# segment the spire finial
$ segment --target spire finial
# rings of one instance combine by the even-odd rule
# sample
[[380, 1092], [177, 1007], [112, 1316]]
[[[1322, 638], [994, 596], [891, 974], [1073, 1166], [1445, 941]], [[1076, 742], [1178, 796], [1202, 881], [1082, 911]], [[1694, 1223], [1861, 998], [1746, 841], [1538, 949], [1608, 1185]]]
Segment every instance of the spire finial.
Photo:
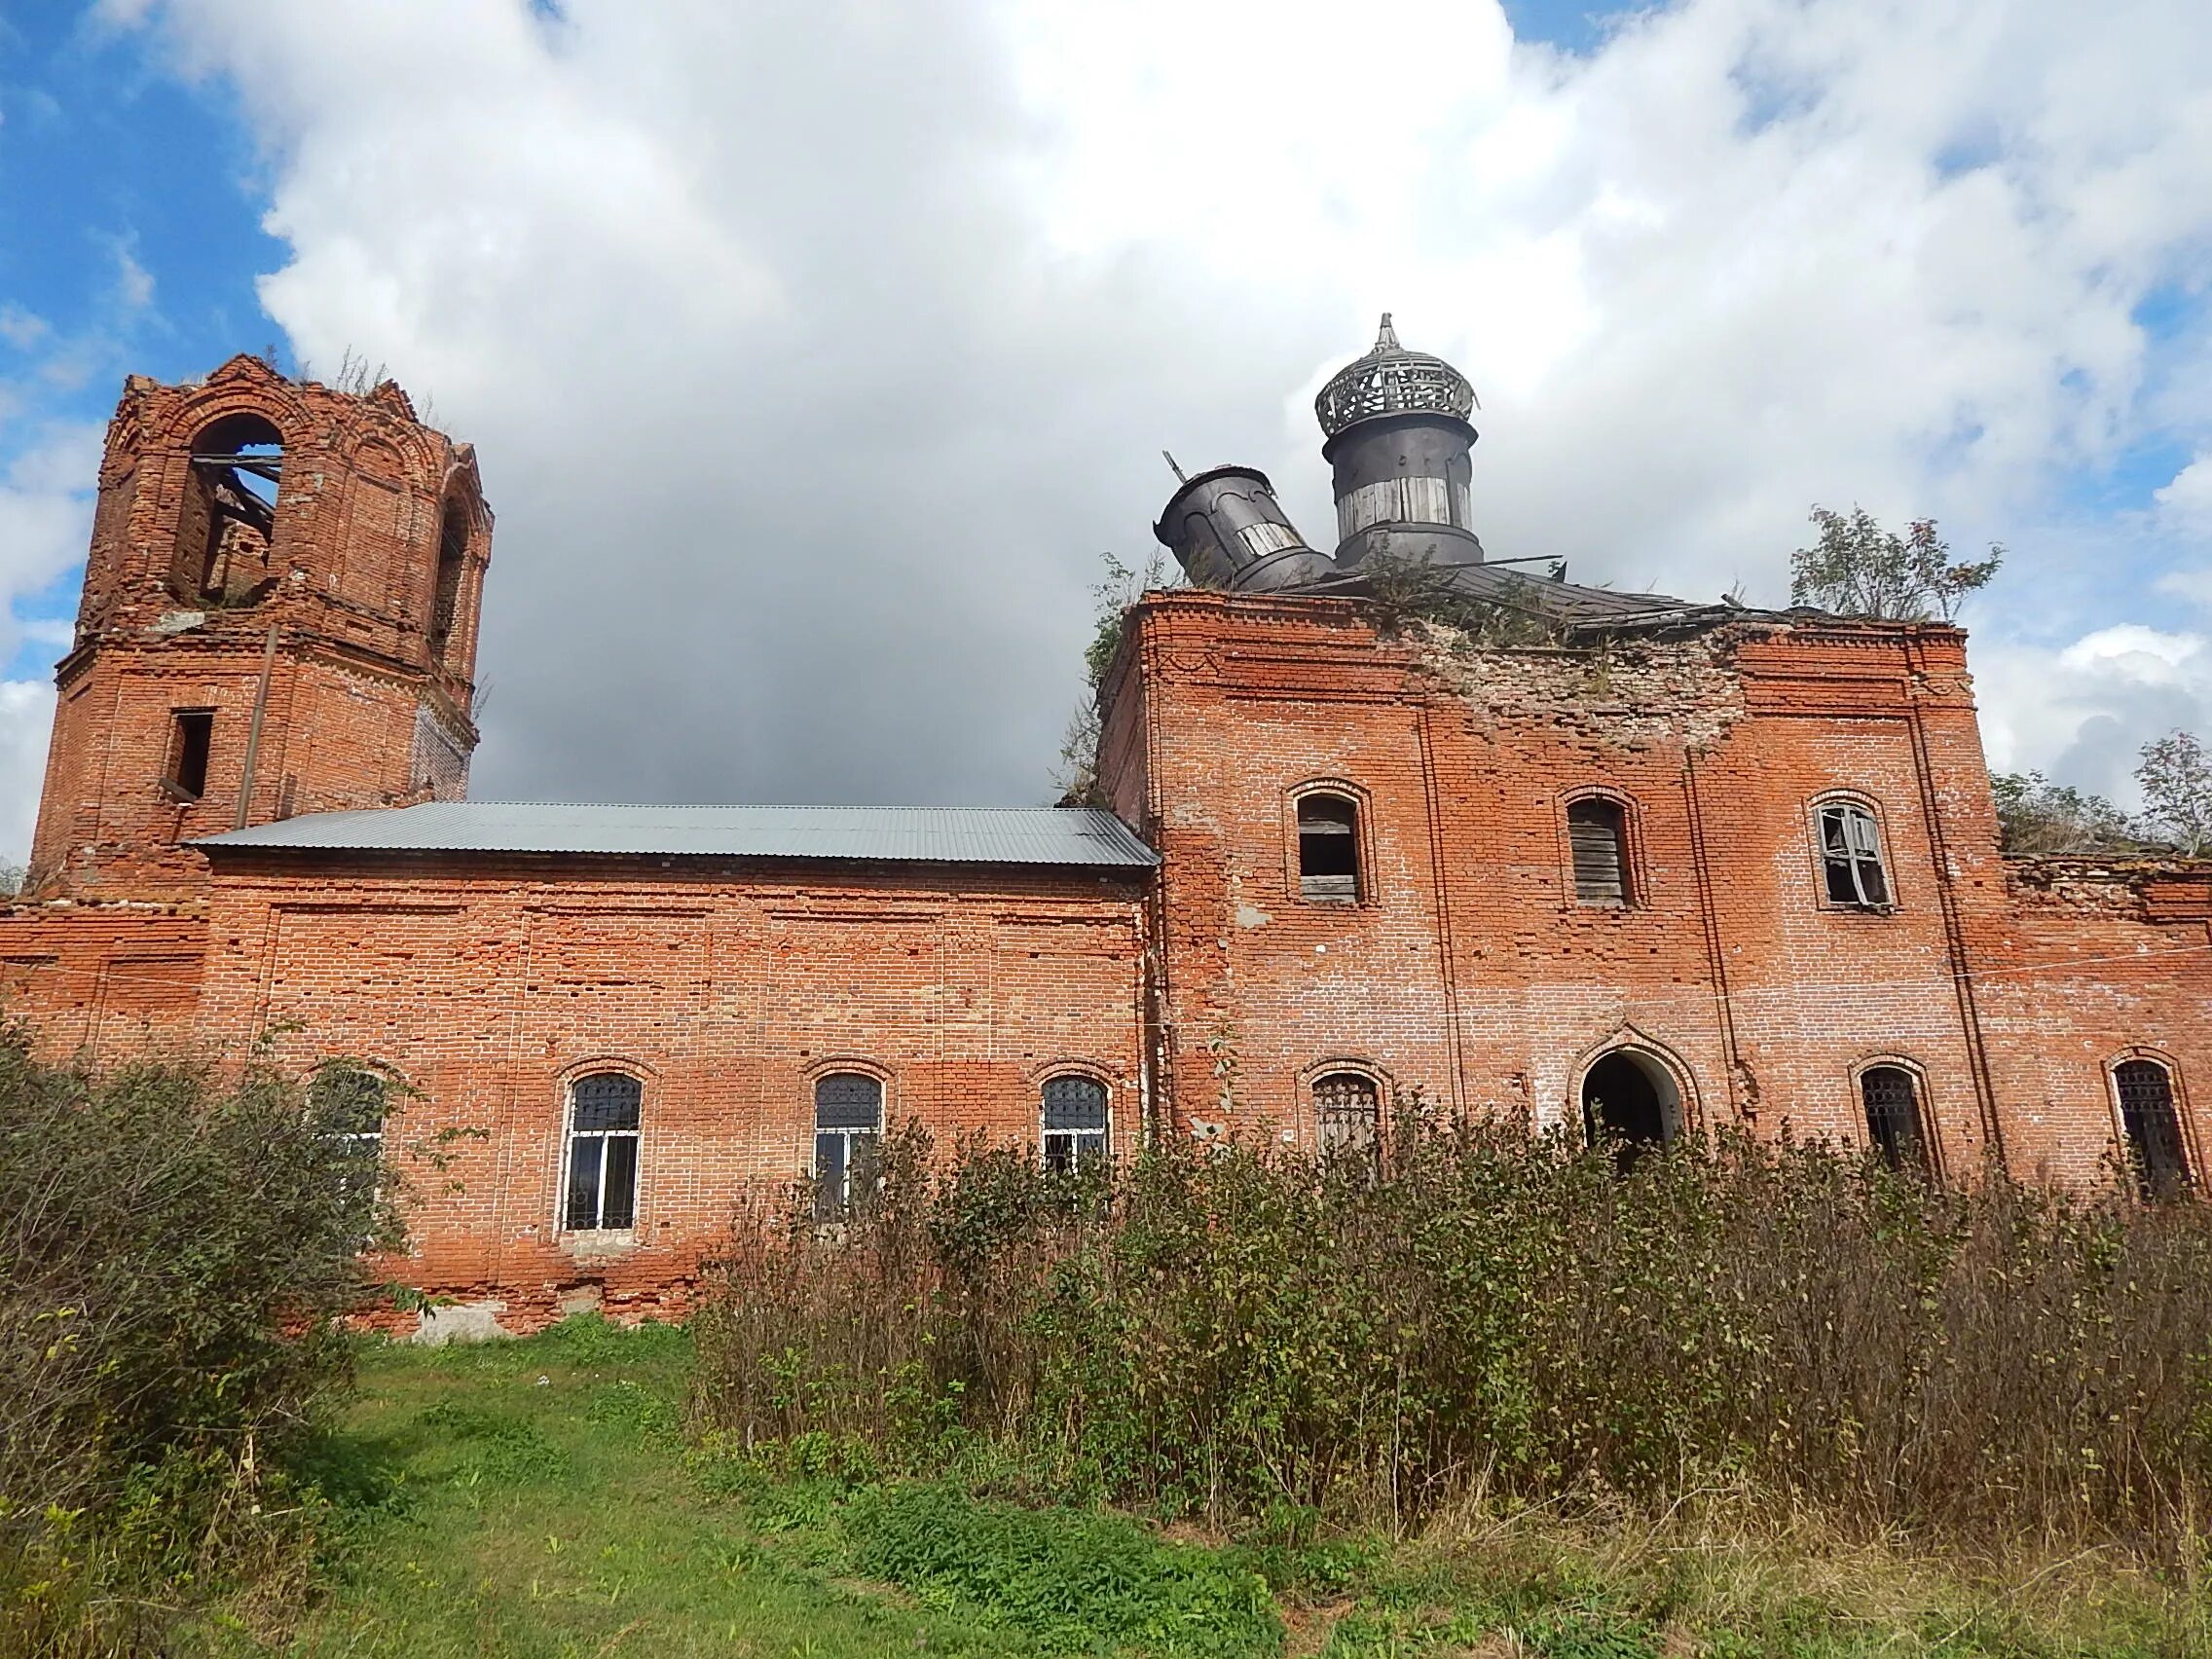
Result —
[[1391, 312], [1383, 312], [1381, 315], [1378, 339], [1371, 354], [1403, 350], [1393, 328]]

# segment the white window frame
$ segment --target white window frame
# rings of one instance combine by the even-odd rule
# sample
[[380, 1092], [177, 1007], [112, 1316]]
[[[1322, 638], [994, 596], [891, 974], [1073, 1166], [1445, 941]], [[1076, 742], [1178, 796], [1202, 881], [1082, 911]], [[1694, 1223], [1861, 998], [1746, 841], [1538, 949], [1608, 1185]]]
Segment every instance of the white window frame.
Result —
[[[885, 1129], [888, 1090], [882, 1075], [848, 1064], [816, 1074], [810, 1089], [810, 1107], [813, 1118], [813, 1154], [809, 1163], [809, 1177], [816, 1185], [817, 1217], [830, 1220], [849, 1213], [853, 1200], [852, 1178], [862, 1142], [879, 1144]], [[874, 1117], [872, 1124], [823, 1124], [823, 1087], [846, 1077], [865, 1081], [874, 1088]], [[842, 1141], [834, 1195], [824, 1190], [822, 1142], [831, 1136]]]
[[[1046, 1080], [1040, 1089], [1041, 1157], [1045, 1168], [1069, 1172], [1093, 1161], [1102, 1162], [1108, 1158], [1111, 1144], [1112, 1090], [1102, 1080], [1082, 1071], [1060, 1071]], [[1056, 1127], [1051, 1126], [1051, 1090], [1058, 1084], [1077, 1084], [1097, 1091], [1099, 1122], [1094, 1125]], [[1055, 1143], [1059, 1143], [1062, 1155], [1055, 1160]]]
[[[1880, 816], [1871, 804], [1856, 797], [1825, 797], [1813, 803], [1811, 821], [1814, 858], [1823, 906], [1839, 910], [1888, 912], [1897, 908], [1897, 888]], [[1841, 863], [1849, 872], [1853, 898], [1838, 898], [1829, 887], [1830, 864]], [[1869, 863], [1878, 873], [1883, 893], [1877, 898], [1868, 895], [1862, 871]], [[1840, 828], [1841, 853], [1831, 852], [1827, 832], [1831, 814]]]
[[[565, 1088], [565, 1137], [559, 1203], [560, 1231], [571, 1234], [626, 1235], [635, 1232], [643, 1193], [642, 1135], [645, 1080], [628, 1071], [606, 1066], [571, 1078]], [[577, 1124], [577, 1088], [602, 1078], [621, 1079], [635, 1090], [634, 1121], [629, 1126], [579, 1127]], [[629, 1219], [611, 1226], [608, 1222], [608, 1172], [613, 1144], [626, 1141], [630, 1146]], [[574, 1190], [577, 1147], [588, 1142], [598, 1148], [591, 1221], [577, 1222]]]

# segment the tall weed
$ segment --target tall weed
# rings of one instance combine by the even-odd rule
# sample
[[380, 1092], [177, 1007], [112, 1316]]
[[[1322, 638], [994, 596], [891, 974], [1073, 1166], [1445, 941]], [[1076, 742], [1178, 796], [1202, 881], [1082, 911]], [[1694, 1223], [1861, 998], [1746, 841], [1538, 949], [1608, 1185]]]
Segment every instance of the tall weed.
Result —
[[2071, 1196], [1998, 1179], [1940, 1189], [1820, 1147], [1728, 1139], [1614, 1173], [1612, 1161], [1506, 1121], [1419, 1127], [1373, 1164], [1267, 1146], [1161, 1146], [1118, 1174], [1051, 1175], [1018, 1151], [967, 1144], [941, 1160], [916, 1130], [887, 1148], [883, 1189], [846, 1224], [823, 1229], [800, 1204], [748, 1207], [695, 1326], [701, 1360], [692, 1415], [723, 1444], [863, 1443], [883, 1466], [938, 1470], [954, 1452], [1047, 1491], [1226, 1519], [1300, 1509], [1411, 1525], [1471, 1488], [1527, 1500], [1621, 1498], [1664, 1504], [1714, 1487], [1814, 1508], [1859, 1530], [1950, 1539], [2112, 1540], [2194, 1557], [2212, 1414], [2212, 1213], [2196, 1202], [2145, 1206], [2120, 1194]]

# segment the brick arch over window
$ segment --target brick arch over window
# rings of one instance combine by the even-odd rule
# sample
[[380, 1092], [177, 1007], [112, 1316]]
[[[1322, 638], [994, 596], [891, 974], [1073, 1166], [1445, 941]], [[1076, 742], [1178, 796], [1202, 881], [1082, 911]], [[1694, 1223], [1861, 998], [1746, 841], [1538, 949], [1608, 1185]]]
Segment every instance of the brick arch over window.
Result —
[[1309, 1076], [1308, 1087], [1314, 1122], [1314, 1145], [1323, 1155], [1346, 1154], [1372, 1155], [1380, 1145], [1384, 1129], [1385, 1082], [1374, 1068], [1357, 1061], [1336, 1060], [1314, 1069]]

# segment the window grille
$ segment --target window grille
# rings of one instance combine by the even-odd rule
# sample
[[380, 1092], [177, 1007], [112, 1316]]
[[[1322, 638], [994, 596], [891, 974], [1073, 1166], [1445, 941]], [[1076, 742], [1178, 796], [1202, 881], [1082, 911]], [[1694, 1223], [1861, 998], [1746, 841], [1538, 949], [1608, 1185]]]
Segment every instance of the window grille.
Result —
[[566, 1228], [573, 1231], [627, 1230], [635, 1226], [643, 1086], [636, 1078], [620, 1073], [597, 1073], [578, 1079], [571, 1087]]
[[1047, 1081], [1042, 1092], [1043, 1161], [1049, 1169], [1064, 1171], [1104, 1160], [1108, 1149], [1109, 1109], [1107, 1088], [1092, 1079], [1079, 1076], [1063, 1076]]
[[1870, 1145], [1892, 1169], [1925, 1171], [1930, 1167], [1914, 1075], [1901, 1067], [1872, 1067], [1862, 1073], [1861, 1089]]
[[815, 1183], [817, 1215], [826, 1219], [845, 1214], [857, 1194], [869, 1192], [874, 1180], [878, 1140], [882, 1129], [882, 1085], [875, 1077], [857, 1073], [832, 1073], [818, 1079], [815, 1088]]
[[2189, 1174], [2170, 1075], [2165, 1067], [2148, 1059], [2126, 1060], [2114, 1069], [2128, 1150], [2141, 1190], [2146, 1197], [2167, 1197], [2187, 1187]]
[[1345, 1153], [1370, 1154], [1378, 1145], [1380, 1111], [1379, 1089], [1374, 1080], [1360, 1073], [1341, 1072], [1325, 1075], [1313, 1085], [1318, 1145], [1325, 1155]]
[[1571, 802], [1567, 809], [1567, 829], [1577, 903], [1620, 908], [1629, 903], [1625, 851], [1625, 817], [1618, 803], [1599, 797]]
[[1876, 822], [1868, 809], [1849, 802], [1822, 806], [1817, 814], [1826, 896], [1830, 903], [1861, 908], [1884, 908], [1892, 903]]
[[1301, 897], [1309, 902], [1354, 903], [1359, 901], [1357, 805], [1346, 796], [1316, 793], [1300, 797], [1297, 807]]

